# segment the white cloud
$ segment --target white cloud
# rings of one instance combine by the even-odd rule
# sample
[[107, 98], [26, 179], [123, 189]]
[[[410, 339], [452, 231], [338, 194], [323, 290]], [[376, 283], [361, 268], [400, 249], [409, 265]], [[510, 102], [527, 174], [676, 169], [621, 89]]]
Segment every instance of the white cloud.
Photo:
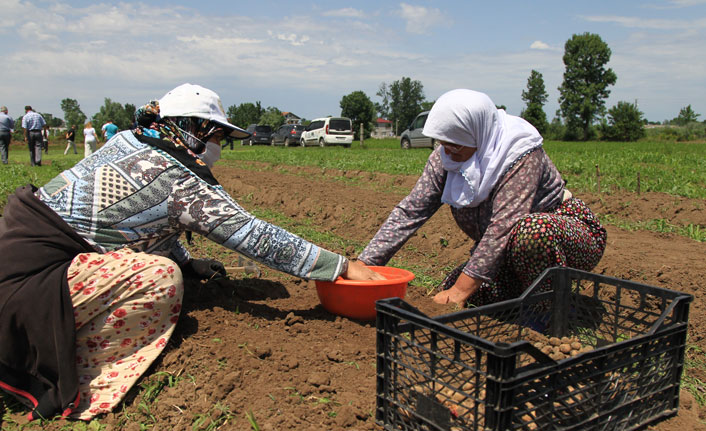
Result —
[[706, 29], [706, 19], [690, 20], [647, 19], [644, 18], [624, 16], [583, 16], [584, 19], [591, 22], [614, 23], [627, 28], [636, 28], [662, 30], [683, 30], [691, 28], [696, 29]]
[[[8, 4], [0, 24], [3, 77], [0, 87], [3, 104], [16, 114], [29, 102], [42, 111], [61, 115], [59, 101], [66, 97], [76, 98], [89, 116], [97, 111], [106, 96], [121, 103], [142, 103], [185, 81], [199, 83], [220, 92], [225, 105], [256, 100], [310, 118], [324, 114], [337, 115], [341, 96], [360, 89], [374, 99], [379, 84], [408, 76], [423, 83], [426, 97], [432, 100], [451, 88], [472, 88], [487, 92], [499, 104], [507, 105], [509, 113], [518, 114], [522, 109], [521, 93], [532, 68], [543, 74], [549, 99], [545, 110], [550, 118], [555, 110], [564, 67], [561, 59], [563, 49], [550, 33], [520, 49], [500, 44], [491, 52], [481, 52], [471, 47], [450, 59], [443, 40], [431, 50], [410, 43], [418, 40], [397, 27], [407, 24], [407, 33], [429, 33], [435, 27], [445, 27], [444, 37], [464, 38], [463, 29], [448, 27], [448, 18], [430, 2], [396, 4], [397, 22], [383, 22], [382, 14], [366, 9], [344, 8], [319, 14], [288, 12], [290, 16], [238, 16], [228, 12], [208, 16], [202, 9], [145, 5], [129, 0], [113, 4], [104, 3], [83, 8], [74, 7], [68, 0], [52, 0], [51, 7], [37, 0], [0, 0]], [[703, 55], [704, 20], [649, 20], [604, 14], [598, 8], [595, 15], [584, 19], [630, 29], [631, 34], [607, 40], [613, 53], [610, 65], [619, 76], [608, 105], [618, 100], [638, 100], [648, 119], [659, 120], [677, 115], [678, 108], [691, 103], [697, 112], [706, 111], [699, 100], [706, 100], [706, 59]], [[345, 17], [346, 32], [341, 29], [342, 20], [335, 17]], [[675, 108], [664, 104], [673, 99]]]
[[406, 31], [411, 33], [420, 34], [426, 34], [430, 28], [445, 22], [444, 14], [438, 9], [428, 8], [421, 6], [416, 6], [401, 2], [400, 7], [401, 8], [400, 15], [406, 22]]
[[678, 7], [687, 7], [699, 5], [704, 4], [706, 4], [706, 0], [671, 0], [668, 2]]
[[303, 35], [299, 36], [294, 33], [283, 34], [285, 33], [275, 33], [268, 30], [268, 35], [273, 38], [277, 40], [287, 42], [293, 46], [300, 46], [306, 44], [311, 38], [307, 35]]
[[548, 44], [542, 41], [538, 40], [536, 40], [530, 45], [530, 49], [535, 50], [551, 50], [555, 51], [560, 49], [553, 47], [552, 47]]
[[366, 14], [362, 11], [357, 9], [351, 8], [343, 8], [341, 9], [326, 11], [321, 14], [324, 16], [339, 17], [352, 18], [364, 18]]

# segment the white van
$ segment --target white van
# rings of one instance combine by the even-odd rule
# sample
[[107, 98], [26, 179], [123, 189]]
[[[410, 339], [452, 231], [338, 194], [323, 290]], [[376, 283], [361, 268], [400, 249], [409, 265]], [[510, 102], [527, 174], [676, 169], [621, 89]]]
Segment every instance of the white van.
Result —
[[346, 147], [350, 147], [353, 140], [353, 132], [351, 119], [346, 117], [328, 117], [314, 119], [306, 128], [302, 133], [300, 141], [301, 146], [316, 145], [323, 147], [327, 145], [342, 145]]

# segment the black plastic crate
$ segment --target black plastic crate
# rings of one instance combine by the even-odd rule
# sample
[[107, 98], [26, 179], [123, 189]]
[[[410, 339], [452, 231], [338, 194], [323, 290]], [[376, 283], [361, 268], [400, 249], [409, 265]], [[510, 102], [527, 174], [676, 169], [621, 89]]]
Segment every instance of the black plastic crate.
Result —
[[[553, 268], [544, 272], [519, 298], [432, 318], [428, 317], [398, 297], [377, 301], [377, 423], [389, 430], [630, 430], [677, 413], [691, 295], [615, 278], [567, 268]], [[557, 342], [549, 337], [569, 337], [579, 344], [563, 359], [556, 358], [559, 353], [543, 354], [541, 340]]]

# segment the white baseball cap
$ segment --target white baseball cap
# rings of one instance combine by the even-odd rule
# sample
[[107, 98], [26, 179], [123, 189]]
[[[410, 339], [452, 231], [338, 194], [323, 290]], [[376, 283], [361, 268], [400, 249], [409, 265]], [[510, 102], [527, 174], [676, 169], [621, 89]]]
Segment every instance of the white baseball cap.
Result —
[[220, 99], [218, 95], [213, 91], [198, 85], [186, 83], [179, 86], [168, 92], [159, 100], [160, 116], [165, 117], [194, 117], [206, 119], [217, 123], [231, 130], [229, 136], [239, 139], [247, 138], [251, 135], [244, 130], [230, 123], [227, 118]]

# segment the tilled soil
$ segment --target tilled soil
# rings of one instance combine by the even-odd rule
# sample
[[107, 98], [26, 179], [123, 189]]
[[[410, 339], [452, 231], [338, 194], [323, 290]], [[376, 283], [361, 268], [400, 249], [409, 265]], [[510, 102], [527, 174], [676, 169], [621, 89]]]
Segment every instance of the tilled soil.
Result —
[[[142, 381], [141, 386], [165, 385], [152, 403], [145, 402], [146, 391], [132, 390], [122, 409], [101, 419], [108, 429], [140, 430], [140, 424], [158, 429], [311, 430], [377, 430], [374, 417], [376, 386], [376, 336], [374, 322], [361, 322], [331, 315], [320, 306], [314, 284], [264, 268], [260, 279], [235, 272], [228, 279], [206, 283], [188, 282], [181, 319], [165, 353]], [[241, 162], [216, 168], [215, 174], [223, 186], [247, 209], [269, 209], [352, 242], [340, 249], [330, 246], [335, 251], [354, 257], [356, 246], [364, 245], [415, 182], [417, 177], [338, 171]], [[670, 234], [623, 230], [608, 225], [608, 248], [595, 272], [694, 294], [690, 315], [689, 343], [706, 350], [704, 301], [706, 244]], [[595, 212], [633, 221], [664, 219], [675, 225], [697, 224], [706, 228], [706, 201], [678, 198], [661, 193], [608, 195], [578, 194]], [[472, 244], [454, 224], [447, 208], [442, 208], [397, 255], [406, 262], [420, 266], [428, 275], [440, 279], [448, 268], [464, 261]], [[705, 430], [706, 412], [689, 393], [682, 389], [679, 415], [648, 428], [664, 431]], [[449, 312], [449, 308], [434, 305], [425, 288], [412, 282], [405, 300], [431, 316]], [[204, 241], [196, 241], [195, 255], [215, 257], [230, 265], [236, 265], [236, 255]], [[66, 423], [54, 422], [45, 429], [60, 429]], [[703, 370], [694, 372], [703, 382]]]

